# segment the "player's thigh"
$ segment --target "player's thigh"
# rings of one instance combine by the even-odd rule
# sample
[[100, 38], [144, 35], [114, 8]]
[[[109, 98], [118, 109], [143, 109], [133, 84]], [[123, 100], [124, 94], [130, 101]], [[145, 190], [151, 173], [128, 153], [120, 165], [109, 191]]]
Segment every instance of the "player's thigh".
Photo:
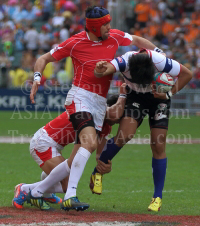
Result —
[[130, 117], [123, 117], [120, 122], [120, 123], [117, 134], [114, 139], [116, 144], [119, 144], [117, 145], [121, 146], [125, 144], [130, 140], [132, 139], [136, 131], [138, 124], [138, 122], [134, 119]]
[[60, 152], [58, 151], [56, 147], [46, 146], [47, 147], [43, 147], [42, 150], [40, 148], [31, 150], [31, 155], [35, 161], [46, 174], [49, 174], [53, 168], [54, 168], [59, 164], [65, 160], [64, 157], [62, 157]]

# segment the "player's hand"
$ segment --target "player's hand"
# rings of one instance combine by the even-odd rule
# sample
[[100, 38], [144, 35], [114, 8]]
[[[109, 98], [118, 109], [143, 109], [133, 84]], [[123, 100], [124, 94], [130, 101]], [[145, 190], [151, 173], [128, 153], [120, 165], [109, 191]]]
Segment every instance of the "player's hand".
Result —
[[96, 65], [95, 69], [97, 73], [102, 73], [106, 71], [107, 67], [106, 68], [107, 61], [98, 61], [100, 62], [96, 63]]
[[152, 89], [152, 93], [154, 96], [154, 98], [163, 99], [163, 100], [167, 100], [166, 93], [160, 93], [156, 92], [155, 86], [153, 84]]
[[123, 83], [120, 87], [120, 94], [127, 94], [126, 85], [126, 83]]
[[35, 104], [34, 96], [35, 96], [38, 90], [38, 88], [40, 84], [40, 82], [38, 81], [34, 81], [31, 89], [30, 99], [32, 104]]
[[96, 168], [99, 173], [103, 175], [104, 174], [111, 172], [112, 168], [112, 163], [109, 159], [108, 162], [108, 164], [106, 164], [103, 162], [99, 160], [98, 159], [98, 163], [96, 167]]
[[96, 154], [96, 158], [97, 164], [100, 157], [100, 154]]

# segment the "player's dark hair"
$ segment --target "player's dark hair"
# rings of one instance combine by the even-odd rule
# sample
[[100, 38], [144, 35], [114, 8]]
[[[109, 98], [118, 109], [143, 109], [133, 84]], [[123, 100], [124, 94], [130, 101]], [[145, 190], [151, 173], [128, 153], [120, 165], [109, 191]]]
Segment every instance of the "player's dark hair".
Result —
[[110, 107], [115, 104], [116, 104], [116, 103], [118, 99], [119, 95], [115, 94], [117, 95], [113, 95], [107, 98], [107, 106]]
[[141, 85], [144, 87], [150, 84], [153, 80], [155, 72], [155, 67], [153, 63], [151, 58], [146, 54], [138, 53], [140, 54], [134, 54], [130, 57], [128, 63], [129, 63], [129, 67], [131, 78], [132, 76], [132, 80], [131, 82]]
[[87, 7], [87, 9], [85, 11], [85, 17], [89, 18], [90, 11], [91, 13], [95, 7], [98, 7], [94, 5], [92, 6]]

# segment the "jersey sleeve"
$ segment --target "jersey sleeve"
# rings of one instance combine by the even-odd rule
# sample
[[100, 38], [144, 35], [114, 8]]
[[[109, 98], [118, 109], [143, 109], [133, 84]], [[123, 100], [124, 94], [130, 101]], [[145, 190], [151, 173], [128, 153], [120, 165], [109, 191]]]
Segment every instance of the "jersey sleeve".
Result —
[[151, 51], [152, 56], [152, 60], [156, 68], [159, 72], [163, 72], [167, 73], [172, 76], [174, 76], [174, 77], [179, 75], [180, 71], [181, 68], [179, 63], [176, 61], [172, 59], [166, 57], [162, 54], [158, 53], [154, 51]]
[[120, 57], [118, 57], [114, 59], [110, 62], [115, 68], [117, 73], [118, 72], [124, 72], [129, 70], [129, 67], [128, 62], [129, 58], [133, 53], [134, 52], [130, 51], [126, 53]]
[[113, 37], [117, 39], [119, 46], [126, 46], [130, 45], [133, 39], [131, 35], [127, 33], [116, 29], [112, 29], [112, 33]]
[[104, 123], [103, 126], [102, 130], [99, 136], [101, 137], [105, 137], [109, 135], [111, 132], [112, 128], [108, 123]]
[[50, 54], [58, 61], [69, 56], [70, 56], [70, 54], [71, 50], [75, 43], [75, 39], [73, 37], [71, 38], [70, 38], [60, 44], [56, 47], [50, 51]]

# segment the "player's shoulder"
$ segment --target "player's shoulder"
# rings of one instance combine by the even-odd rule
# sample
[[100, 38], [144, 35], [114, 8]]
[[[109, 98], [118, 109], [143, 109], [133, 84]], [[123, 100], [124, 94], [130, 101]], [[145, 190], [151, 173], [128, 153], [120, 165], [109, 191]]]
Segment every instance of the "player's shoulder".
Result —
[[87, 38], [86, 33], [87, 32], [83, 31], [81, 32], [76, 34], [72, 36], [68, 39], [65, 41], [71, 41], [72, 40], [77, 41], [82, 40]]
[[122, 31], [117, 29], [110, 29], [110, 36], [120, 37], [120, 36], [124, 37], [125, 36], [125, 32]]

